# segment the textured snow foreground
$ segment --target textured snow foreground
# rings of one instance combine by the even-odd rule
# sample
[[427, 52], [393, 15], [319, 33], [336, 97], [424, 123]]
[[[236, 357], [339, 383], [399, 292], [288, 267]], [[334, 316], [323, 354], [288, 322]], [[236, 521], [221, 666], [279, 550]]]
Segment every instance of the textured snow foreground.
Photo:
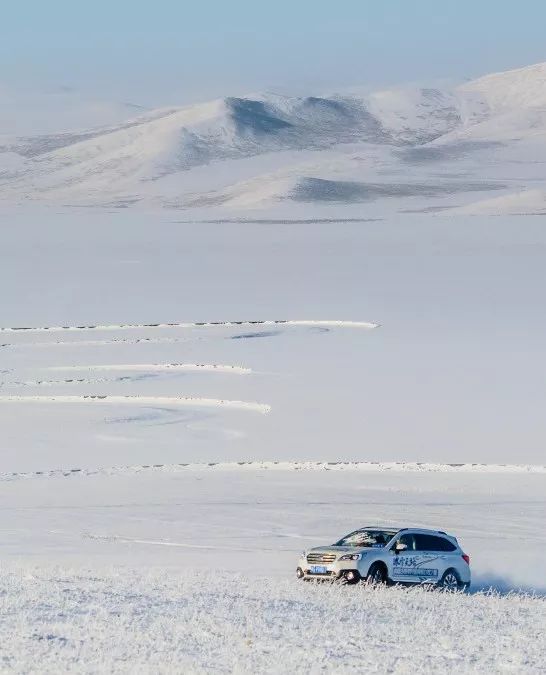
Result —
[[[0, 652], [5, 670], [19, 672], [297, 672], [389, 672], [496, 672], [504, 668], [517, 672], [538, 672], [545, 664], [546, 591], [544, 584], [546, 474], [523, 467], [423, 468], [419, 471], [393, 466], [337, 469], [273, 468], [257, 463], [249, 466], [153, 467], [91, 472], [9, 475], [0, 482], [2, 569], [0, 573]], [[442, 593], [390, 588], [386, 590], [307, 584], [293, 578], [297, 557], [304, 548], [335, 541], [341, 534], [368, 523], [409, 523], [453, 531], [473, 561], [473, 595], [446, 596]], [[479, 592], [491, 587], [498, 595], [484, 596]]]
[[21, 672], [63, 672], [75, 669], [86, 672], [394, 672], [543, 672], [546, 667], [546, 599], [521, 595], [453, 595], [422, 590], [357, 588], [299, 583], [295, 580], [272, 580], [211, 573], [180, 574], [172, 571], [140, 573], [127, 570], [72, 572], [53, 569], [1, 572], [2, 597], [1, 652], [3, 667]]

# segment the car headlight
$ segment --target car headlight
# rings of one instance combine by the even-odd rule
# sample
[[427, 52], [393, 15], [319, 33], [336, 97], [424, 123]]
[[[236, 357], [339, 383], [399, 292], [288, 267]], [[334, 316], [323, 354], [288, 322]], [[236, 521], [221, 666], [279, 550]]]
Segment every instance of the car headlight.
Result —
[[302, 558], [305, 558], [307, 553], [305, 550], [303, 551], [302, 552], [300, 557]]
[[354, 554], [346, 554], [340, 557], [339, 560], [342, 561], [354, 560], [353, 561], [359, 560], [363, 557], [363, 553], [356, 553]]

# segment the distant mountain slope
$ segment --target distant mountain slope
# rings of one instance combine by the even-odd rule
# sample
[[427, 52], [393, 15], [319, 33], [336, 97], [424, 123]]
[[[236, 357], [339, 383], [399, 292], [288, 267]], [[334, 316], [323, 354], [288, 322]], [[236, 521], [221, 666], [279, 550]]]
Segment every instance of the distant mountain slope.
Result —
[[61, 87], [56, 89], [43, 91], [0, 86], [0, 137], [17, 136], [45, 135], [61, 131], [72, 132], [83, 129], [122, 123], [130, 117], [140, 115], [147, 111], [146, 107], [130, 102], [102, 100], [85, 95], [70, 87]]
[[411, 207], [438, 208], [466, 206], [474, 192], [483, 192], [480, 203], [491, 190], [503, 190], [505, 195], [528, 187], [528, 181], [538, 180], [537, 163], [546, 159], [546, 63], [531, 67], [487, 76], [448, 91], [435, 88], [400, 88], [367, 93], [355, 92], [324, 97], [291, 97], [269, 94], [244, 98], [230, 97], [195, 106], [154, 110], [114, 125], [36, 136], [0, 136], [0, 195], [7, 200], [34, 199], [73, 204], [130, 206], [139, 203], [180, 208], [220, 206], [255, 208], [294, 201], [347, 203], [395, 200], [401, 210]]
[[486, 114], [493, 114], [507, 109], [546, 108], [546, 63], [541, 63], [532, 66], [488, 75], [472, 81], [458, 87], [458, 93], [467, 96], [473, 96], [483, 101], [487, 106]]

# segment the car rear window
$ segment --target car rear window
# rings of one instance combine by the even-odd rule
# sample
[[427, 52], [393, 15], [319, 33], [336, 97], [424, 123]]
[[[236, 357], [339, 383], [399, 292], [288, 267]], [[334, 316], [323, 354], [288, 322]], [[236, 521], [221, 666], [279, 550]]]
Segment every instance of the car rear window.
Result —
[[421, 534], [415, 534], [416, 542], [416, 549], [422, 551], [434, 551], [451, 552], [456, 550], [455, 545], [446, 538], [438, 536]]

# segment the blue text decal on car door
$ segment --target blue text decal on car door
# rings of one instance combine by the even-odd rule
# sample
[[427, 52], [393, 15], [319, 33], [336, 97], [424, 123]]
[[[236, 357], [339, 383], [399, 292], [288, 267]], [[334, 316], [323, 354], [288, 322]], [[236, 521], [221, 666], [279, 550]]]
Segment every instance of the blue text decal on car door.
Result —
[[432, 577], [437, 578], [438, 576], [438, 568], [426, 567], [424, 566], [437, 560], [437, 557], [428, 558], [421, 560], [422, 556], [396, 556], [393, 561], [393, 576], [425, 577], [428, 578]]

